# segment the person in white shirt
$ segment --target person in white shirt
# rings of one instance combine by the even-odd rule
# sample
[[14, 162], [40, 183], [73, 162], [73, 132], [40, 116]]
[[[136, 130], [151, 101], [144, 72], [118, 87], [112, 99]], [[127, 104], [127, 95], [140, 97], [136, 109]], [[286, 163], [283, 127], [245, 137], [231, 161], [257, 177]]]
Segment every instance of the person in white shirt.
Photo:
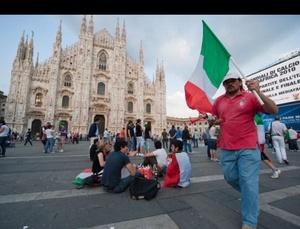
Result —
[[273, 144], [276, 154], [276, 156], [278, 163], [282, 164], [283, 162], [287, 165], [289, 165], [287, 158], [285, 146], [284, 135], [287, 131], [287, 128], [285, 124], [280, 122], [280, 117], [278, 116], [276, 116], [274, 121], [271, 122], [269, 128], [268, 128], [271, 135]]
[[9, 128], [6, 124], [4, 120], [3, 119], [0, 123], [0, 143], [2, 154], [2, 155], [0, 156], [5, 157], [6, 149], [6, 143], [8, 136], [9, 132]]
[[155, 151], [144, 154], [144, 160], [143, 164], [144, 166], [149, 165], [153, 166], [156, 165], [157, 167], [159, 176], [160, 176], [164, 175], [167, 167], [167, 154], [164, 148], [162, 148], [162, 144], [161, 141], [155, 141], [154, 145], [155, 145], [156, 150]]
[[45, 153], [55, 153], [53, 152], [53, 148], [55, 141], [54, 136], [55, 132], [52, 125], [48, 125], [46, 128], [45, 132], [47, 139], [45, 150]]
[[109, 137], [109, 132], [107, 128], [106, 128], [103, 134], [103, 138], [105, 143], [109, 143], [110, 142], [109, 139], [110, 135]]
[[298, 151], [299, 149], [297, 142], [298, 134], [291, 126], [288, 127], [289, 141], [288, 139], [289, 145], [289, 149], [291, 150]]

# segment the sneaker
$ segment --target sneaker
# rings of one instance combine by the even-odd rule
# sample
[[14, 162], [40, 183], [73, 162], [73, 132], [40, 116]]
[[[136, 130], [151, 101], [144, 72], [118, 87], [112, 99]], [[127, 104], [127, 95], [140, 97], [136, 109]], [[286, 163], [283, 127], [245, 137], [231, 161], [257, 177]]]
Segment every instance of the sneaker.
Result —
[[279, 178], [279, 173], [276, 169], [276, 171], [274, 171], [271, 177], [272, 179], [276, 179]]
[[61, 148], [60, 152], [64, 152], [63, 148], [62, 150]]
[[281, 174], [281, 170], [280, 169], [276, 169], [276, 170], [279, 176]]
[[289, 162], [287, 160], [283, 160], [286, 165], [289, 165]]

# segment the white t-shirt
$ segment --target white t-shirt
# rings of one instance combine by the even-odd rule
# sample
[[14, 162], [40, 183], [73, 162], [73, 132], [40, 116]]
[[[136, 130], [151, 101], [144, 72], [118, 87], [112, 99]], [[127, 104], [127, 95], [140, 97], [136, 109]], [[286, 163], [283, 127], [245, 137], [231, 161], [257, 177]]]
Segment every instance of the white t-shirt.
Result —
[[217, 139], [216, 132], [216, 127], [214, 126], [212, 126], [209, 130], [210, 139]]
[[[287, 131], [287, 128], [285, 124], [280, 122], [280, 121], [277, 120], [270, 123], [272, 124], [269, 125], [272, 125], [272, 136], [277, 136], [275, 135], [282, 136], [283, 136], [285, 131]], [[271, 126], [269, 126], [269, 131], [271, 128]]]
[[157, 162], [160, 167], [165, 166], [167, 166], [167, 154], [165, 150], [166, 149], [161, 148], [163, 149], [155, 149], [157, 150], [153, 151], [153, 155], [157, 156], [156, 157]]
[[52, 129], [47, 129], [46, 128], [45, 133], [48, 139], [49, 138], [54, 138], [54, 130]]
[[4, 137], [8, 136], [9, 131], [9, 127], [5, 125], [3, 125], [0, 127], [4, 130], [0, 133], [0, 137]]
[[288, 129], [290, 138], [290, 139], [294, 140], [292, 139], [297, 139], [297, 132], [296, 131], [292, 129]]
[[104, 138], [108, 138], [109, 136], [109, 132], [106, 130], [105, 129], [103, 136]]

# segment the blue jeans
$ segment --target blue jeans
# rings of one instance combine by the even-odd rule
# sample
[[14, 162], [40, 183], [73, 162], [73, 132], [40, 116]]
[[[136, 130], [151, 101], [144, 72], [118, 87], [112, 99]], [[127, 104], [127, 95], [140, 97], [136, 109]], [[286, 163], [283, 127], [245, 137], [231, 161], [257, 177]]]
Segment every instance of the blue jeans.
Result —
[[49, 153], [53, 151], [54, 142], [54, 138], [47, 138], [47, 141], [45, 147], [45, 153]]
[[243, 223], [252, 227], [256, 227], [259, 210], [259, 171], [261, 160], [260, 151], [257, 149], [226, 150], [221, 149], [221, 163], [223, 168], [224, 176], [225, 180], [234, 188], [241, 193], [241, 207], [242, 219]]
[[120, 183], [113, 189], [114, 194], [115, 193], [120, 193], [125, 191], [130, 185], [134, 180], [134, 176], [128, 176], [128, 177], [121, 179]]

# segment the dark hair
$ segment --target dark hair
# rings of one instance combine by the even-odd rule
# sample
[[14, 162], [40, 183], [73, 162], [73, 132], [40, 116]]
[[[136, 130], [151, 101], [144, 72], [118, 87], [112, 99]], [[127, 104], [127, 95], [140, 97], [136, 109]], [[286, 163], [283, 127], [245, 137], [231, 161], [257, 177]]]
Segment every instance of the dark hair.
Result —
[[179, 151], [182, 151], [183, 147], [183, 145], [182, 141], [176, 140], [175, 140], [170, 144], [173, 145], [174, 145], [176, 149], [178, 146]]
[[98, 138], [94, 139], [93, 143], [96, 144], [98, 142]]
[[4, 120], [1, 120], [0, 122], [3, 126], [4, 125], [6, 124]]
[[162, 144], [161, 141], [155, 141], [155, 143], [154, 144], [156, 149], [161, 149], [162, 148]]
[[128, 146], [128, 142], [124, 140], [119, 140], [115, 142], [114, 146], [114, 150], [116, 151], [120, 151], [122, 147], [123, 148], [125, 147]]

